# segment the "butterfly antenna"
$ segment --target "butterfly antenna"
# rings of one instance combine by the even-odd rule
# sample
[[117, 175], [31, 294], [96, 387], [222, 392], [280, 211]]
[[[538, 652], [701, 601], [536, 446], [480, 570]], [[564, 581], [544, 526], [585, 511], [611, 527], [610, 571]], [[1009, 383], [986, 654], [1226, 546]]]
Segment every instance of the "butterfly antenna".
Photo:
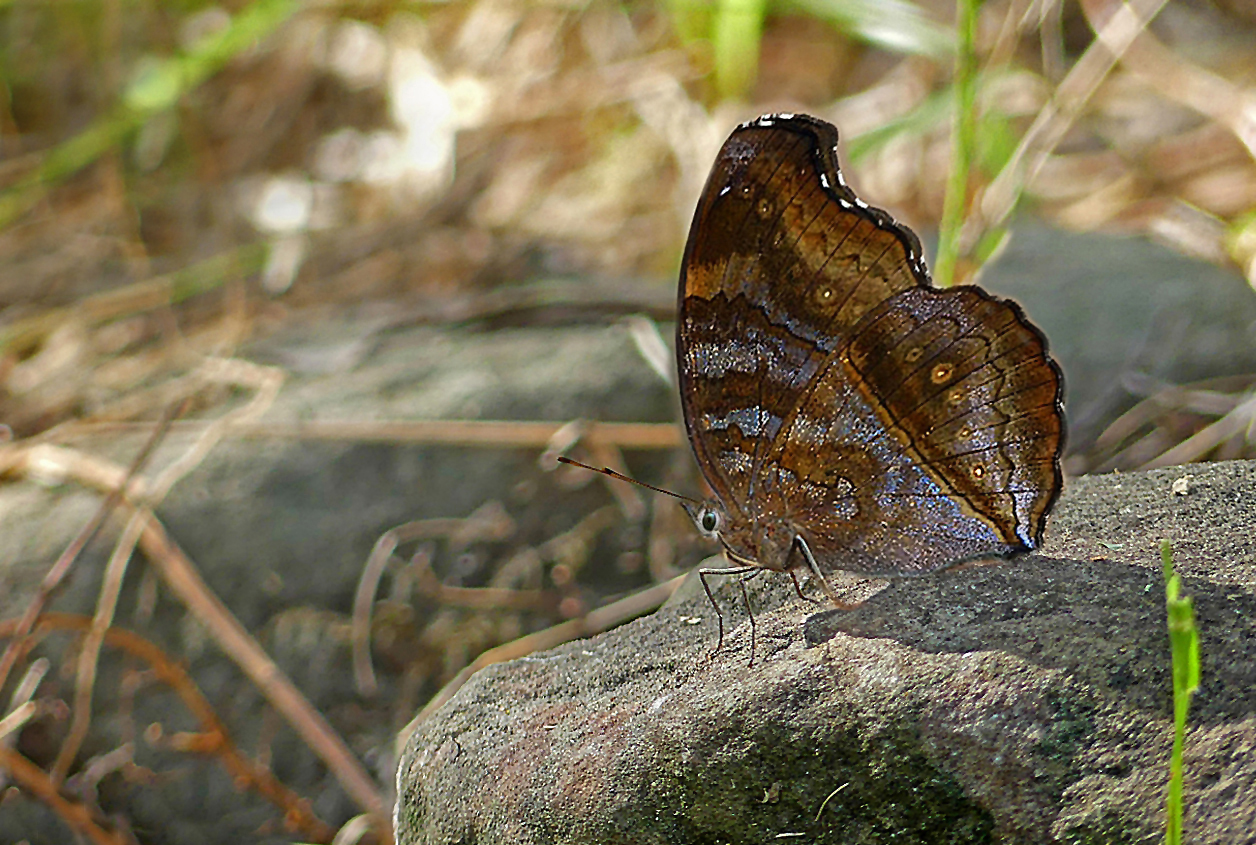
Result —
[[563, 456], [558, 456], [557, 460], [561, 463], [572, 465], [588, 470], [606, 475], [619, 480], [625, 481], [656, 492], [665, 494], [680, 500], [701, 506], [702, 502], [692, 498], [630, 478], [607, 467], [597, 468]]

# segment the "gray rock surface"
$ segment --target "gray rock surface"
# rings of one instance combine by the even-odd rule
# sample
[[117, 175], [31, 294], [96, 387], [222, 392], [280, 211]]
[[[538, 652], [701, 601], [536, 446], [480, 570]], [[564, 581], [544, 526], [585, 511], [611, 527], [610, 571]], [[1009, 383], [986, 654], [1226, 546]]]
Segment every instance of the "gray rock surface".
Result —
[[[750, 595], [757, 619], [757, 655], [749, 664], [749, 628], [731, 583], [717, 593], [731, 624], [723, 650], [711, 657], [716, 620], [693, 582], [660, 612], [603, 635], [479, 672], [446, 706], [416, 728], [399, 769], [399, 843], [757, 843], [783, 841], [851, 843], [1149, 843], [1162, 841], [1171, 736], [1170, 662], [1157, 542], [1170, 538], [1186, 593], [1194, 598], [1202, 638], [1203, 682], [1191, 711], [1185, 758], [1187, 842], [1233, 845], [1256, 838], [1256, 500], [1256, 463], [1230, 463], [1080, 479], [1067, 486], [1042, 553], [1005, 563], [893, 583], [853, 611], [817, 610], [796, 597], [784, 576], [761, 575]], [[1173, 492], [1173, 480], [1187, 478], [1185, 495]]]

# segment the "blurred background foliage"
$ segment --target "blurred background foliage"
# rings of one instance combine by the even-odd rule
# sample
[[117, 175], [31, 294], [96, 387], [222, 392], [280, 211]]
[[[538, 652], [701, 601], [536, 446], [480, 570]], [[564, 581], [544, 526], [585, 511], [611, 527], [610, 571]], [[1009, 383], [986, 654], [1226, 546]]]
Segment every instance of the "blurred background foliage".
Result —
[[[76, 423], [150, 422], [192, 393], [189, 417], [219, 419], [232, 395], [191, 378], [207, 356], [230, 357], [292, 325], [320, 327], [348, 314], [453, 324], [495, 297], [559, 279], [617, 299], [615, 309], [666, 319], [692, 210], [718, 147], [736, 123], [769, 111], [807, 111], [839, 125], [845, 176], [861, 197], [924, 233], [937, 230], [948, 202], [954, 278], [969, 281], [1006, 242], [1013, 213], [1065, 229], [1146, 237], [1256, 282], [1256, 5], [1249, 0], [996, 0], [968, 6], [969, 18], [939, 0], [543, 0], [406, 1], [0, 0], [0, 441], [69, 440]], [[574, 577], [620, 512], [603, 507], [541, 544], [535, 531], [504, 529], [491, 502], [456, 525], [432, 570], [447, 576], [474, 542], [498, 554], [484, 572], [547, 571], [536, 609], [524, 615], [468, 609], [393, 614], [441, 647], [415, 658], [414, 636], [392, 647], [374, 626], [370, 646], [415, 671], [385, 719], [372, 709], [361, 720], [384, 734], [486, 649], [584, 613], [625, 586]], [[1198, 407], [1164, 425], [1132, 466], [1163, 453], [1222, 416], [1232, 456], [1251, 453], [1251, 377], [1193, 392]], [[650, 534], [678, 537], [676, 560], [696, 560], [695, 538], [678, 509], [659, 510]], [[955, 101], [972, 102], [971, 148], [952, 149]], [[552, 480], [533, 481], [528, 513], [555, 511]], [[352, 357], [363, 344], [295, 354]], [[513, 557], [492, 545], [511, 532], [522, 550]], [[355, 624], [372, 608], [373, 585], [356, 611]], [[319, 362], [292, 360], [291, 369], [321, 373]], [[641, 559], [640, 536], [620, 561]], [[435, 582], [429, 592], [439, 597], [459, 588]], [[1125, 438], [1162, 407], [1123, 428]], [[622, 566], [636, 586], [648, 575]]]
[[[127, 398], [172, 376], [188, 360], [173, 350], [223, 354], [296, 315], [348, 303], [436, 298], [550, 277], [613, 278], [627, 286], [671, 284], [693, 204], [718, 145], [734, 123], [768, 111], [806, 110], [838, 123], [847, 178], [864, 197], [924, 231], [937, 227], [949, 170], [955, 11], [951, 3], [859, 0], [667, 0], [661, 3], [596, 0], [413, 2], [10, 0], [0, 4], [0, 415], [16, 437], [35, 434], [70, 419], [151, 418], [155, 407]], [[1140, 233], [1256, 278], [1256, 92], [1256, 6], [1245, 0], [1150, 2], [1006, 0], [981, 4], [975, 21], [976, 137], [958, 276], [963, 280], [1002, 240], [999, 196], [1065, 228]]]

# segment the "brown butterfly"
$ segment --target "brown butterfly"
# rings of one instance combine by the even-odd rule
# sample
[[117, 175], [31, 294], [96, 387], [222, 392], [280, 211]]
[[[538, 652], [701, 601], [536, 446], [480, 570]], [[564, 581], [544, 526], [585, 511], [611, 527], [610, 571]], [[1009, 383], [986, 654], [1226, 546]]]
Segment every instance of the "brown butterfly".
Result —
[[681, 268], [676, 348], [682, 409], [690, 442], [714, 500], [685, 502], [700, 532], [717, 539], [734, 568], [702, 571], [704, 575], [770, 571], [811, 574], [834, 604], [845, 607], [826, 576], [837, 569], [862, 576], [920, 575], [983, 557], [1015, 555], [1036, 548], [1062, 483], [1059, 459], [1064, 437], [1061, 370], [1047, 354], [1045, 338], [1016, 305], [974, 286], [934, 289], [916, 235], [883, 211], [866, 205], [845, 185], [837, 162], [837, 128], [805, 115], [772, 115], [739, 126], [721, 148], [696, 209]]

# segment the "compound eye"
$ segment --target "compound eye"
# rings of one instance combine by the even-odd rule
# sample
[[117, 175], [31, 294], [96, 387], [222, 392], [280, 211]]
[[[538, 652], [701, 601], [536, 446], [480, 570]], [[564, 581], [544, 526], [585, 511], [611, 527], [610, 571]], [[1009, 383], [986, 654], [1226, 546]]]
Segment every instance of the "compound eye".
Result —
[[707, 534], [715, 534], [720, 526], [720, 519], [719, 515], [716, 511], [709, 509], [705, 509], [700, 513], [699, 524], [702, 531]]

